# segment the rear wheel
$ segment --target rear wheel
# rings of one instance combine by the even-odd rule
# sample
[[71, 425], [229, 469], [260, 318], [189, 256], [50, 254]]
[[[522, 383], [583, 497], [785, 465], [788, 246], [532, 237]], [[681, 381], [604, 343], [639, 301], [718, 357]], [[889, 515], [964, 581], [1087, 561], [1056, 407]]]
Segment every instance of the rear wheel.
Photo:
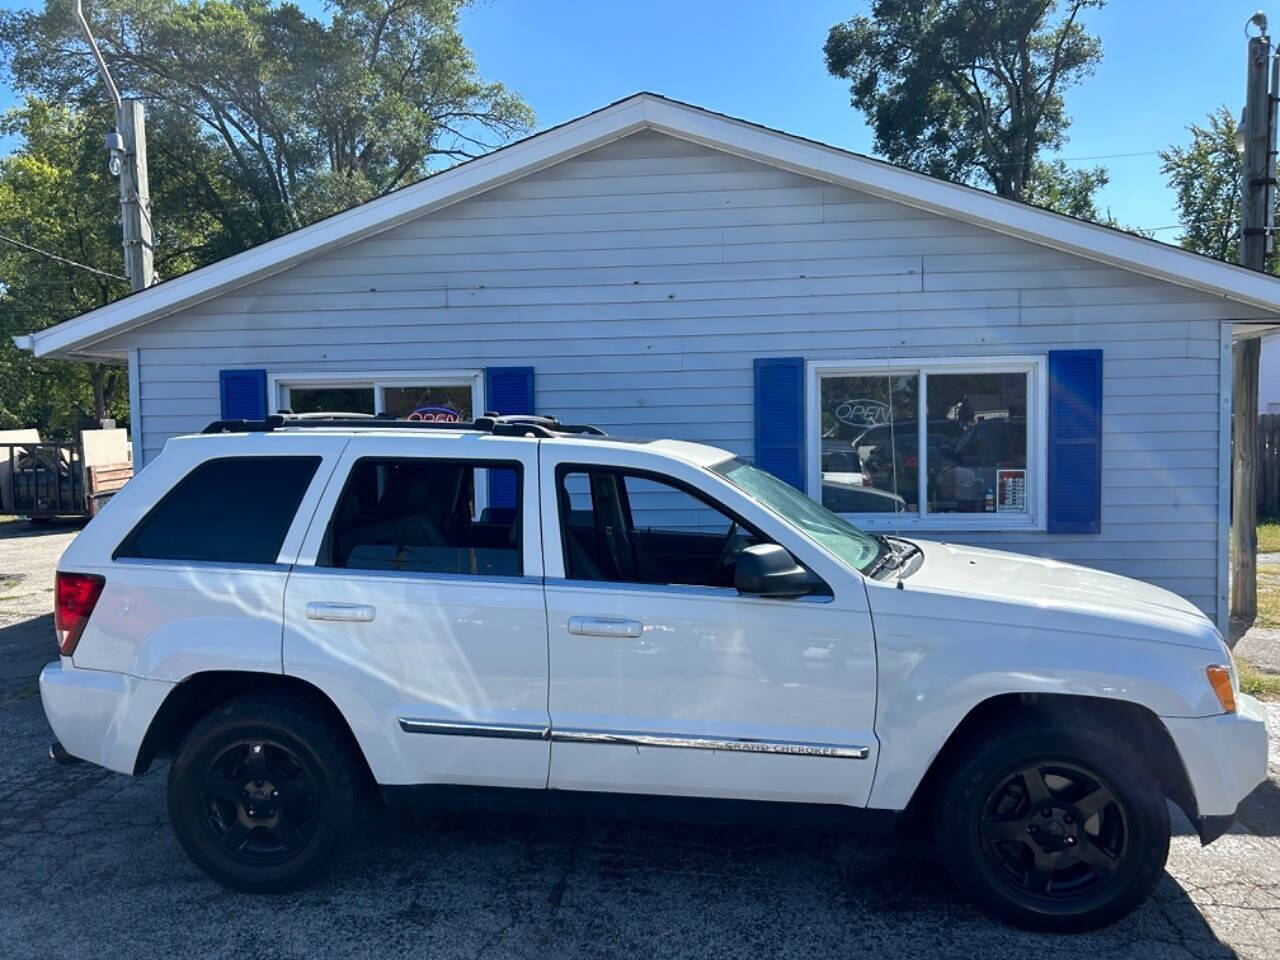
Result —
[[997, 918], [1030, 929], [1067, 931], [1093, 929], [1118, 920], [1141, 903], [1157, 883], [1167, 858], [1170, 832], [1168, 812], [1159, 784], [1128, 745], [1105, 729], [1082, 721], [1058, 724], [1042, 721], [994, 738], [969, 741], [951, 766], [935, 807], [935, 829], [940, 855], [956, 882]]
[[180, 843], [191, 859], [215, 880], [233, 889], [255, 892], [283, 892], [309, 884], [324, 874], [341, 852], [357, 816], [359, 802], [358, 767], [348, 747], [346, 734], [324, 713], [301, 701], [250, 696], [228, 702], [200, 721], [186, 737], [171, 766], [168, 787], [169, 814]]

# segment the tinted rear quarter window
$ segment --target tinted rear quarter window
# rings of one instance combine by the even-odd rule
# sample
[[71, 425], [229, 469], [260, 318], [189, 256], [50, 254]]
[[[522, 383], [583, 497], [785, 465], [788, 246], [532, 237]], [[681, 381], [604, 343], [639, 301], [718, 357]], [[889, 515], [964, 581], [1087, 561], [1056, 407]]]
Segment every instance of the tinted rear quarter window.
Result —
[[116, 551], [113, 557], [234, 563], [274, 563], [303, 496], [320, 463], [320, 457], [232, 457], [210, 460], [196, 467], [174, 486], [129, 534]]

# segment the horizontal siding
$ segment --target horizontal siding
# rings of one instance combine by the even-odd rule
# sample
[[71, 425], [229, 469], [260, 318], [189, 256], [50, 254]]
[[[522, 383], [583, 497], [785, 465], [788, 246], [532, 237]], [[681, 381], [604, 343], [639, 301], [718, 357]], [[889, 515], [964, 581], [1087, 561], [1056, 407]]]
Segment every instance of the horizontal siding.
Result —
[[752, 360], [761, 355], [800, 355], [810, 359], [868, 359], [1042, 354], [1057, 347], [1102, 347], [1104, 354], [1103, 528], [1097, 537], [1019, 533], [947, 534], [950, 539], [1062, 558], [1149, 580], [1179, 592], [1213, 615], [1217, 596], [1219, 321], [1259, 317], [1255, 311], [942, 217], [656, 134], [637, 134], [118, 338], [114, 346], [139, 348], [143, 455], [154, 456], [168, 436], [199, 429], [218, 415], [218, 369], [263, 366], [274, 374], [534, 365], [537, 408], [625, 435], [686, 437], [750, 456], [753, 447]]

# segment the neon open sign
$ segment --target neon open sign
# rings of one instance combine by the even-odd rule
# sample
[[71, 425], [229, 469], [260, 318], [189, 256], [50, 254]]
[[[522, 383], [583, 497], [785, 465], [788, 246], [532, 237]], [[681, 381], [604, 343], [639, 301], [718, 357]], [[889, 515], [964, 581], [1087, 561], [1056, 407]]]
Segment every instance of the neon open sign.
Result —
[[461, 416], [457, 411], [447, 407], [433, 406], [423, 406], [413, 410], [405, 419], [412, 421], [426, 421], [446, 423], [460, 422]]

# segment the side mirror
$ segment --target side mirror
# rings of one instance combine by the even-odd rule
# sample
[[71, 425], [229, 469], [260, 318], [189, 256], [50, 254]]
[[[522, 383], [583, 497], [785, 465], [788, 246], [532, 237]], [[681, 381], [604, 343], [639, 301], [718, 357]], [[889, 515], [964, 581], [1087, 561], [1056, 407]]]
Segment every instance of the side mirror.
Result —
[[775, 544], [758, 544], [746, 548], [739, 554], [735, 567], [735, 588], [742, 594], [776, 598], [793, 598], [812, 593], [817, 585], [817, 581], [808, 570], [801, 566], [785, 548]]

